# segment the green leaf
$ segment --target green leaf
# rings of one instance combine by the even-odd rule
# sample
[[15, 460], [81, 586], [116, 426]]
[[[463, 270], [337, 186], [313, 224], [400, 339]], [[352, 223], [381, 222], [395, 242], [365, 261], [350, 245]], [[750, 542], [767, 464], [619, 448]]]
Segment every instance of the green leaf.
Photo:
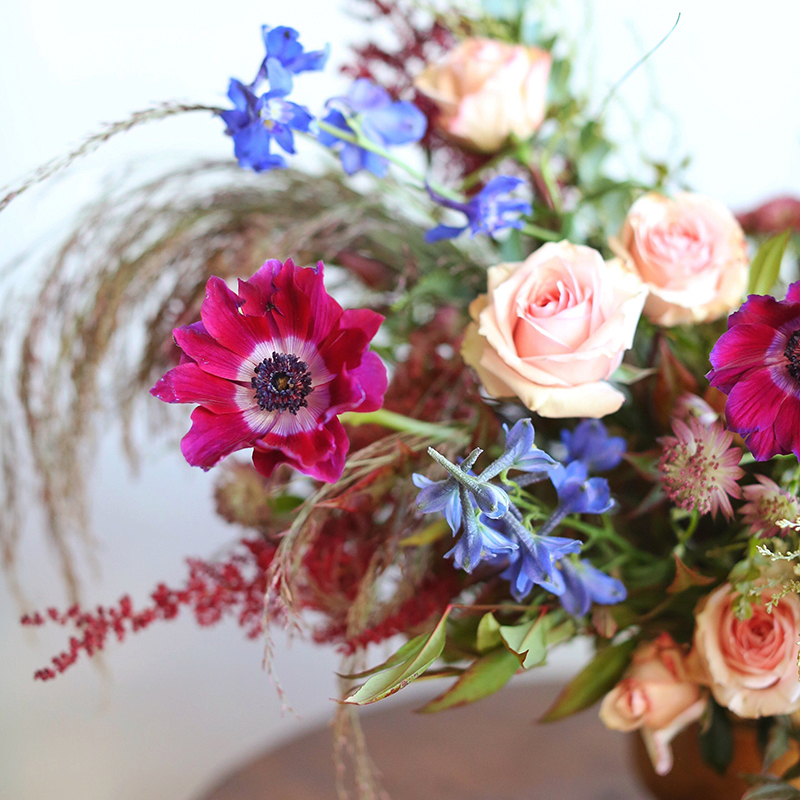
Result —
[[761, 295], [768, 294], [772, 289], [778, 277], [781, 262], [791, 234], [791, 230], [787, 230], [782, 233], [770, 238], [760, 246], [750, 266], [748, 294], [757, 294]]
[[419, 713], [431, 713], [471, 703], [495, 693], [505, 685], [520, 667], [517, 655], [503, 647], [479, 658], [469, 666], [449, 689], [419, 709]]
[[508, 648], [518, 656], [520, 665], [526, 669], [544, 663], [547, 652], [547, 644], [546, 639], [548, 626], [544, 617], [540, 617], [535, 620], [525, 622], [521, 624], [512, 626], [500, 626], [499, 633]]
[[578, 712], [588, 707], [613, 688], [628, 665], [631, 656], [637, 644], [636, 639], [630, 639], [620, 644], [609, 646], [597, 652], [592, 660], [563, 690], [553, 705], [541, 718], [540, 722], [552, 722]]
[[699, 735], [700, 752], [704, 762], [720, 774], [724, 774], [733, 757], [733, 737], [730, 720], [726, 711], [711, 698], [708, 705], [708, 712], [709, 716]]
[[[407, 651], [403, 660], [397, 663], [397, 654], [386, 662], [382, 671], [373, 675], [352, 695], [344, 699], [344, 703], [363, 705], [373, 703], [395, 693], [406, 686], [415, 679], [438, 659], [444, 648], [446, 636], [446, 621], [449, 614], [449, 608], [430, 634], [418, 637], [411, 641], [416, 644]], [[389, 668], [385, 668], [391, 661], [395, 661]]]
[[406, 642], [391, 656], [384, 662], [372, 668], [358, 673], [346, 674], [336, 673], [342, 678], [352, 680], [356, 680], [368, 677], [396, 666], [415, 656], [421, 650], [430, 634], [423, 633]]
[[749, 790], [742, 798], [742, 800], [796, 800], [800, 799], [800, 791], [789, 784], [783, 783], [767, 783]]
[[482, 617], [478, 626], [477, 632], [476, 645], [477, 649], [480, 653], [484, 653], [494, 649], [503, 642], [500, 632], [500, 626], [493, 614], [489, 612]]
[[788, 752], [790, 746], [789, 727], [780, 720], [773, 718], [772, 722], [769, 726], [767, 731], [766, 744], [764, 748], [764, 769], [768, 770], [772, 765], [775, 762]]
[[658, 371], [654, 368], [642, 368], [626, 363], [621, 363], [609, 380], [613, 382], [625, 385], [630, 385], [654, 374]]

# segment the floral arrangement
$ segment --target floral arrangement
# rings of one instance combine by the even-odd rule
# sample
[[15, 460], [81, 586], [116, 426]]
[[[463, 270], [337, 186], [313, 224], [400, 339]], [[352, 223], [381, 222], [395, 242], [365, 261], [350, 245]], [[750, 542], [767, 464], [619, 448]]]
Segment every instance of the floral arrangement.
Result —
[[[195, 406], [172, 417], [185, 431], [180, 447], [188, 465], [219, 471], [215, 494], [219, 515], [252, 531], [218, 561], [191, 560], [184, 587], [159, 585], [144, 608], [123, 597], [115, 607], [28, 613], [24, 625], [62, 624], [75, 630], [67, 649], [35, 675], [47, 681], [107, 644], [189, 608], [202, 626], [232, 615], [253, 639], [275, 624], [297, 625], [311, 611], [310, 636], [343, 652], [346, 678], [340, 710], [380, 701], [422, 675], [452, 680], [423, 710], [437, 711], [476, 701], [500, 689], [516, 674], [545, 663], [550, 649], [578, 636], [592, 637], [597, 651], [543, 718], [552, 722], [600, 701], [600, 718], [614, 731], [640, 731], [658, 774], [670, 772], [673, 737], [699, 721], [702, 756], [721, 772], [733, 759], [730, 728], [736, 718], [757, 719], [765, 744], [765, 770], [747, 797], [796, 798], [797, 766], [778, 776], [768, 770], [800, 739], [798, 666], [800, 614], [800, 291], [792, 230], [800, 230], [796, 202], [781, 199], [738, 219], [720, 203], [680, 186], [680, 166], [641, 161], [641, 176], [616, 176], [603, 118], [574, 88], [556, 36], [523, 4], [509, 12], [422, 11], [402, 0], [368, 0], [368, 10], [395, 30], [393, 46], [371, 43], [356, 49], [347, 90], [314, 111], [303, 105], [302, 83], [327, 66], [328, 46], [309, 51], [291, 27], [263, 27], [264, 56], [251, 83], [231, 79], [228, 108], [164, 105], [92, 138], [73, 157], [134, 124], [176, 113], [206, 111], [223, 121], [238, 163], [250, 195], [216, 194], [216, 200], [277, 221], [281, 203], [299, 202], [291, 217], [344, 213], [325, 222], [337, 236], [307, 235], [296, 251], [248, 245], [218, 271], [219, 248], [188, 278], [180, 272], [148, 330], [148, 358], [137, 379], [161, 402]], [[303, 160], [296, 139], [308, 140], [337, 158], [336, 174], [313, 180], [287, 170]], [[387, 661], [370, 668], [371, 645], [400, 635], [405, 641]], [[70, 161], [69, 157], [6, 195], [0, 206]], [[349, 308], [340, 305], [328, 279], [344, 274]], [[368, 190], [351, 190], [342, 174], [368, 176]], [[225, 231], [243, 229], [242, 216], [231, 216]]]

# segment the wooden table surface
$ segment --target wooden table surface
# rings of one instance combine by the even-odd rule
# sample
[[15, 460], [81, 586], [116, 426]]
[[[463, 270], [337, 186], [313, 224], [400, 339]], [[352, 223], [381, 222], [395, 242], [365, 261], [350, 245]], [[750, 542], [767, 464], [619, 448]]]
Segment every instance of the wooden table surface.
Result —
[[[379, 706], [361, 714], [370, 754], [382, 773], [382, 784], [393, 800], [608, 800], [648, 800], [648, 793], [638, 786], [632, 771], [629, 736], [607, 731], [597, 718], [596, 708], [557, 723], [542, 725], [534, 723], [555, 696], [559, 687], [548, 685], [509, 686], [495, 696], [469, 706], [430, 715], [419, 715], [412, 712], [422, 704], [395, 704], [383, 711]], [[331, 729], [325, 726], [259, 756], [232, 772], [199, 800], [335, 800]]]

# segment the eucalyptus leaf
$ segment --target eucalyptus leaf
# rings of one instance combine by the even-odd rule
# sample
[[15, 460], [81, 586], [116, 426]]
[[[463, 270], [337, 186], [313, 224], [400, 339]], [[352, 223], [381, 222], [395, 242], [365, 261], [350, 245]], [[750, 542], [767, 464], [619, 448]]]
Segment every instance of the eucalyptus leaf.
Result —
[[784, 254], [791, 234], [791, 230], [787, 230], [782, 233], [768, 239], [759, 248], [750, 266], [748, 294], [766, 295], [771, 291], [778, 277], [782, 259]]
[[422, 646], [418, 648], [419, 637], [411, 641], [418, 643], [406, 653], [407, 657], [397, 664], [397, 654], [387, 662], [396, 661], [391, 667], [371, 676], [355, 693], [344, 699], [344, 703], [364, 705], [376, 702], [399, 691], [414, 680], [438, 659], [444, 648], [446, 637], [446, 623], [449, 612], [449, 608], [429, 635], [422, 635]]
[[598, 651], [592, 660], [564, 689], [551, 707], [539, 721], [543, 722], [552, 722], [578, 712], [588, 707], [613, 688], [628, 665], [632, 654], [637, 644], [636, 639], [630, 639], [619, 644], [606, 647]]
[[526, 669], [544, 663], [547, 652], [547, 623], [543, 616], [537, 619], [512, 626], [500, 626], [499, 633], [507, 647], [518, 656], [520, 665]]
[[495, 693], [505, 685], [521, 666], [516, 655], [503, 647], [479, 658], [465, 670], [449, 689], [419, 709], [419, 713], [431, 713], [471, 703]]

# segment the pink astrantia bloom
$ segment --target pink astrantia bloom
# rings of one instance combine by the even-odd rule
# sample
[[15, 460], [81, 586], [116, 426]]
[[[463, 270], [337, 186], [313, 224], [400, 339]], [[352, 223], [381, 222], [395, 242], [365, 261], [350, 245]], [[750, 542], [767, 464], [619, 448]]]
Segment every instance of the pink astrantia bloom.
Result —
[[199, 404], [192, 414], [192, 426], [180, 445], [187, 462], [207, 469], [234, 451], [253, 446], [253, 464], [266, 477], [282, 462], [320, 481], [335, 482], [343, 471], [349, 440], [337, 415], [347, 411], [369, 412], [381, 407], [387, 384], [387, 371], [377, 355], [366, 350], [384, 318], [371, 310], [344, 310], [323, 288], [323, 263], [314, 268], [298, 268], [290, 261], [268, 260], [250, 280], [239, 281], [238, 295], [216, 276], [209, 279], [201, 312], [201, 321], [172, 331], [183, 354], [182, 362], [160, 379], [150, 393], [166, 402]]
[[741, 308], [728, 318], [728, 331], [720, 337], [709, 356], [713, 368], [708, 374], [711, 384], [729, 396], [726, 405], [727, 428], [744, 436], [748, 447], [758, 461], [767, 460], [777, 454], [793, 453], [800, 457], [800, 281], [790, 285], [785, 301], [778, 301], [769, 296], [751, 295]]
[[795, 521], [800, 515], [800, 505], [798, 499], [781, 488], [773, 481], [764, 475], [756, 475], [759, 483], [743, 487], [744, 499], [748, 501], [740, 510], [744, 522], [749, 525], [751, 535], [766, 537], [783, 535], [786, 531], [777, 524], [782, 520]]
[[719, 508], [728, 519], [733, 513], [729, 495], [739, 499], [742, 493], [736, 481], [745, 474], [738, 465], [742, 450], [731, 446], [733, 437], [718, 421], [707, 427], [696, 417], [690, 417], [687, 423], [677, 418], [671, 422], [675, 437], [664, 437], [659, 440], [664, 449], [659, 465], [662, 485], [670, 500], [685, 510], [697, 510], [702, 514], [710, 513], [715, 516]]

